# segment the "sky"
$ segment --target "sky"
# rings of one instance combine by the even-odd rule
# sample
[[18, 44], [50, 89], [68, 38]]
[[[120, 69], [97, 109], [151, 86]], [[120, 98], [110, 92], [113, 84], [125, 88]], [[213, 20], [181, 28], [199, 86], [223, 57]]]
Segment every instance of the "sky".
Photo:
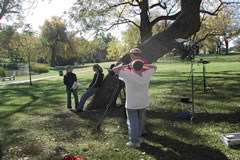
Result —
[[56, 16], [62, 16], [64, 12], [69, 10], [75, 1], [76, 0], [53, 0], [50, 2], [47, 0], [41, 1], [43, 0], [38, 0], [38, 4], [33, 8], [31, 10], [29, 14], [25, 17], [25, 21], [23, 22], [31, 24], [34, 30], [39, 30], [39, 27], [43, 25], [45, 20], [47, 19], [51, 19], [51, 17]]
[[[27, 24], [31, 24], [34, 31], [40, 32], [39, 31], [39, 27], [41, 27], [46, 19], [51, 19], [51, 17], [56, 16], [61, 16], [65, 13], [64, 12], [69, 10], [73, 5], [73, 3], [77, 0], [51, 0], [49, 3], [49, 0], [43, 0], [45, 1], [39, 0], [38, 0], [38, 4], [30, 10], [29, 14], [25, 17], [24, 22]], [[114, 28], [116, 29], [111, 30], [111, 32], [116, 38], [121, 39], [121, 32], [125, 29], [126, 25], [121, 25], [121, 26]], [[86, 38], [90, 40], [94, 37], [93, 36], [92, 34], [86, 34], [85, 37]]]

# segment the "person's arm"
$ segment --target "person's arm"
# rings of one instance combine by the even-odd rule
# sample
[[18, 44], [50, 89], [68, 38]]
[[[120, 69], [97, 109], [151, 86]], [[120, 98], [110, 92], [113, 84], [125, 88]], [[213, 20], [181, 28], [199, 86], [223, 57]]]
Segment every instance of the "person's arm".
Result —
[[93, 86], [97, 79], [97, 75], [98, 77], [97, 73], [95, 73], [92, 81], [90, 85], [89, 84], [89, 88], [93, 87]]
[[125, 65], [121, 64], [117, 66], [112, 69], [112, 70], [115, 74], [119, 75], [120, 71], [123, 69], [128, 68], [128, 65]]
[[67, 85], [67, 78], [68, 77], [64, 76], [64, 85], [68, 86]]
[[97, 76], [94, 76], [94, 77], [91, 87], [96, 87], [97, 83], [100, 83], [97, 81], [101, 81], [101, 77], [100, 73], [96, 73], [95, 75]]
[[77, 82], [77, 77], [75, 73], [74, 76], [74, 82]]
[[157, 68], [157, 67], [153, 65], [149, 64], [144, 64], [143, 68], [150, 69], [154, 69], [156, 72]]

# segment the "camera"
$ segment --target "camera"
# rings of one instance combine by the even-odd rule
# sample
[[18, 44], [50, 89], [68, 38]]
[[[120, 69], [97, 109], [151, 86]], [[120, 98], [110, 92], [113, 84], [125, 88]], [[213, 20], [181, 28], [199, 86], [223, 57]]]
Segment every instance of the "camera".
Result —
[[197, 44], [195, 42], [180, 38], [176, 39], [176, 40], [178, 44], [178, 49], [181, 54], [181, 59], [194, 59], [196, 55], [199, 55], [199, 46], [197, 46]]

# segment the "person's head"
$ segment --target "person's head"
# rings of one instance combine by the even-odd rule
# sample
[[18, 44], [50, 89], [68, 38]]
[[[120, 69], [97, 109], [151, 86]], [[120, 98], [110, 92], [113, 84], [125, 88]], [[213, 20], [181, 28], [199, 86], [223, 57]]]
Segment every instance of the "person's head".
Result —
[[96, 72], [103, 72], [103, 70], [101, 66], [97, 64], [96, 63], [93, 67], [93, 71]]
[[132, 64], [132, 68], [136, 71], [141, 71], [142, 67], [143, 69], [144, 62], [139, 60], [135, 60]]
[[129, 53], [132, 60], [135, 60], [141, 58], [142, 52], [142, 50], [138, 48], [134, 48], [132, 49], [131, 49]]
[[72, 72], [73, 69], [71, 65], [68, 65], [66, 68], [67, 73], [68, 72]]

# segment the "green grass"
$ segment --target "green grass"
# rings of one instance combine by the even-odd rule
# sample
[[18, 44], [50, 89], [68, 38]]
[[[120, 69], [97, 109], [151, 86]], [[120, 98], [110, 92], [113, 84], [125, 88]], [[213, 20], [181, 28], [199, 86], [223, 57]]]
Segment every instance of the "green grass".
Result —
[[[201, 113], [197, 114], [192, 125], [189, 121], [178, 120], [177, 115], [181, 108], [177, 100], [183, 95], [190, 96], [190, 83], [189, 78], [190, 64], [187, 62], [174, 62], [169, 63], [160, 61], [156, 63], [158, 70], [151, 82], [150, 95], [150, 106], [147, 113], [147, 126], [148, 134], [144, 136], [141, 149], [127, 148], [125, 145], [128, 140], [127, 129], [122, 109], [118, 108], [113, 108], [104, 122], [101, 132], [96, 131], [96, 124], [104, 111], [88, 111], [77, 115], [66, 111], [66, 96], [65, 89], [62, 82], [62, 77], [58, 77], [45, 81], [34, 82], [34, 86], [22, 85], [15, 85], [0, 87], [0, 138], [4, 139], [0, 144], [0, 159], [6, 160], [26, 158], [27, 157], [32, 160], [60, 160], [64, 155], [69, 154], [82, 158], [93, 160], [97, 159], [106, 160], [138, 160], [142, 159], [151, 160], [159, 159], [166, 160], [176, 160], [180, 159], [193, 160], [207, 160], [211, 159], [222, 160], [227, 159], [236, 160], [240, 160], [239, 148], [233, 149], [228, 148], [218, 141], [220, 134], [236, 132], [240, 132], [240, 84], [240, 63], [239, 61], [240, 55], [226, 56], [226, 62], [218, 61], [217, 60], [206, 65], [208, 81], [217, 93], [215, 94], [209, 90], [205, 95], [202, 91], [202, 86], [196, 91], [196, 105], [208, 110], [209, 114]], [[78, 72], [78, 80], [87, 86], [93, 75], [93, 72]], [[195, 82], [196, 86], [202, 81], [202, 65], [195, 63]], [[78, 89], [78, 94], [80, 95], [85, 91], [82, 89]], [[88, 68], [79, 68], [74, 71], [80, 71]], [[111, 63], [107, 63], [102, 66], [107, 66]], [[221, 59], [225, 57], [217, 57]]]

